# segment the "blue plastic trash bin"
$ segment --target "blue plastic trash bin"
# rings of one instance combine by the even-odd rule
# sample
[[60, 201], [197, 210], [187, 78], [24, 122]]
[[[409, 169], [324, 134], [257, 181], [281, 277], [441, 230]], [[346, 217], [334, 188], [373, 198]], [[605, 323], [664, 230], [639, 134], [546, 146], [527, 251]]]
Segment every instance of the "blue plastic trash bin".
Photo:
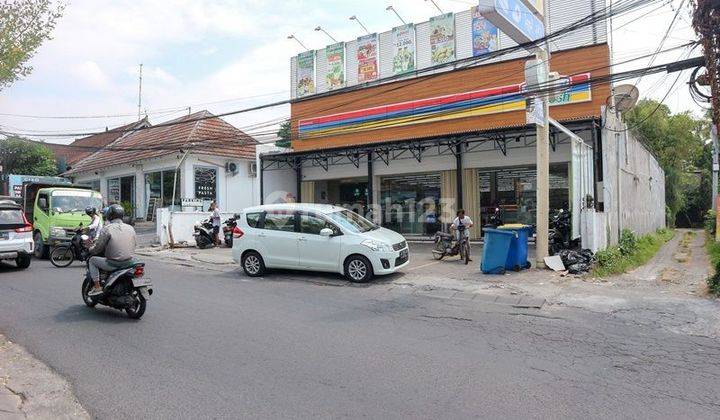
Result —
[[506, 264], [512, 241], [516, 238], [516, 233], [512, 231], [487, 228], [482, 230], [485, 234], [484, 238], [483, 255], [481, 265], [481, 271], [485, 274], [504, 274], [506, 269]]
[[508, 270], [521, 271], [519, 270], [530, 268], [531, 264], [528, 260], [528, 239], [532, 230], [532, 226], [522, 225], [504, 225], [497, 229], [514, 232], [517, 234], [511, 243], [506, 262], [505, 267]]

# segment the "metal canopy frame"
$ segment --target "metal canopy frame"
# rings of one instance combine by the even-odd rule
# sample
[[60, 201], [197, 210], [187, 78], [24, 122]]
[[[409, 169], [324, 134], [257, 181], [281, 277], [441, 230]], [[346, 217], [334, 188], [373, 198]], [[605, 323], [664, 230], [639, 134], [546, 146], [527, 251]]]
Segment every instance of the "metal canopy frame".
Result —
[[[489, 143], [493, 143], [493, 150], [500, 151], [505, 157], [513, 149], [533, 146], [535, 142], [533, 127], [524, 127], [459, 135], [379, 143], [373, 143], [334, 149], [266, 155], [261, 156], [262, 170], [275, 170], [288, 169], [297, 170], [299, 166], [309, 165], [328, 171], [330, 166], [342, 164], [351, 164], [359, 169], [363, 157], [370, 157], [370, 162], [381, 162], [389, 167], [391, 161], [407, 155], [420, 163], [429, 150], [436, 151], [438, 156], [456, 156], [475, 151], [483, 145]], [[568, 122], [564, 125], [573, 129], [573, 136], [577, 137], [576, 133], [594, 130], [593, 119]], [[558, 140], [559, 134], [568, 134], [563, 130], [550, 126], [550, 141], [553, 152], [557, 150], [558, 145], [568, 143], [571, 139]]]

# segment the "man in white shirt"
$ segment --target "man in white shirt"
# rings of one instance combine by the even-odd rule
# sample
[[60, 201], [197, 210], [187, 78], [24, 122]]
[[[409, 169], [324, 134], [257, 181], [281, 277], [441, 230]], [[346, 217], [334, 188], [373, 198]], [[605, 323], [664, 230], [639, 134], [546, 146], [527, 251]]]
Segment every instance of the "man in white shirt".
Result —
[[[465, 213], [465, 209], [461, 209], [457, 211], [457, 216], [453, 222], [452, 227], [456, 232], [456, 239], [459, 243], [462, 234], [467, 238], [469, 238], [469, 229], [473, 227], [473, 222]], [[468, 249], [469, 247], [469, 240], [468, 242]]]

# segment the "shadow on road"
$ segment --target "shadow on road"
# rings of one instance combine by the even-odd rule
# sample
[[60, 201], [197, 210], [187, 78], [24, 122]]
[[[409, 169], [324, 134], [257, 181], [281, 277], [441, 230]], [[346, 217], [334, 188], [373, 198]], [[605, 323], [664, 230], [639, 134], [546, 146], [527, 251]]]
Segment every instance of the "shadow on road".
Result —
[[98, 321], [113, 324], [117, 324], [129, 322], [138, 322], [127, 317], [125, 313], [111, 308], [103, 307], [90, 308], [82, 304], [67, 307], [58, 313], [53, 317], [56, 321], [64, 323], [71, 323], [89, 321]]
[[231, 278], [240, 278], [247, 281], [272, 282], [293, 282], [309, 283], [322, 286], [347, 287], [351, 287], [366, 288], [370, 287], [390, 284], [394, 281], [404, 276], [403, 272], [398, 272], [382, 276], [378, 276], [368, 283], [354, 283], [347, 280], [341, 275], [336, 273], [306, 271], [300, 270], [271, 269], [265, 276], [256, 278], [249, 277], [241, 270], [223, 273], [220, 277]]

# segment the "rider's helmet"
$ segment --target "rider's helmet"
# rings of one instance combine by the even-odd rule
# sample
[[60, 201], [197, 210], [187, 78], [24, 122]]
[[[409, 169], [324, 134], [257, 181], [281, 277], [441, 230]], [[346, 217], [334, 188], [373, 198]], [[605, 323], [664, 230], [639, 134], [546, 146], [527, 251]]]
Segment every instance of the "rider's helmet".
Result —
[[89, 206], [85, 208], [85, 212], [88, 216], [92, 216], [92, 215], [97, 213], [97, 211], [95, 207], [94, 207]]
[[117, 219], [122, 219], [124, 216], [124, 209], [121, 205], [117, 204], [112, 204], [106, 209], [105, 216], [105, 220], [110, 221]]

